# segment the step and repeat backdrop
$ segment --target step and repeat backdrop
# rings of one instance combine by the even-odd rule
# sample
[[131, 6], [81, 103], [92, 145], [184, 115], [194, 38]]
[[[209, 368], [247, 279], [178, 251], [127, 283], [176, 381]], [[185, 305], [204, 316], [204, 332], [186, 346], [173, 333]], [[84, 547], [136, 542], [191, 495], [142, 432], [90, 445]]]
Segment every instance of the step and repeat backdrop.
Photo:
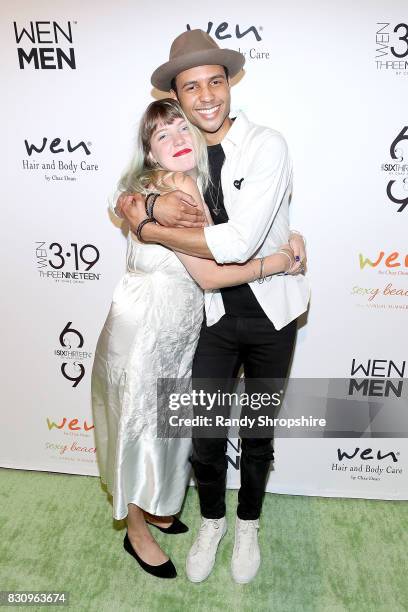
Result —
[[[326, 398], [319, 392], [316, 402], [326, 401], [322, 414], [331, 425], [312, 438], [285, 431], [275, 441], [275, 463], [266, 490], [279, 493], [395, 499], [408, 499], [408, 426], [405, 418], [408, 332], [408, 9], [403, 0], [329, 3], [320, 0], [275, 2], [258, 0], [193, 5], [183, 1], [150, 3], [126, 0], [13, 2], [5, 0], [1, 8], [2, 97], [1, 150], [3, 219], [1, 224], [3, 357], [0, 466], [98, 476], [90, 395], [90, 378], [96, 342], [110, 306], [113, 290], [125, 270], [126, 230], [109, 214], [109, 200], [132, 153], [139, 119], [148, 102], [161, 94], [150, 87], [150, 73], [167, 59], [171, 41], [186, 28], [204, 28], [223, 46], [239, 50], [246, 55], [245, 71], [231, 89], [233, 109], [243, 109], [251, 120], [280, 130], [287, 139], [294, 164], [294, 189], [291, 207], [291, 226], [306, 235], [312, 297], [309, 311], [300, 324], [291, 375], [297, 379], [328, 381]], [[229, 441], [229, 486], [239, 486], [240, 443], [234, 438]], [[344, 397], [330, 390], [335, 379], [344, 381]], [[313, 384], [306, 409], [313, 408]]]

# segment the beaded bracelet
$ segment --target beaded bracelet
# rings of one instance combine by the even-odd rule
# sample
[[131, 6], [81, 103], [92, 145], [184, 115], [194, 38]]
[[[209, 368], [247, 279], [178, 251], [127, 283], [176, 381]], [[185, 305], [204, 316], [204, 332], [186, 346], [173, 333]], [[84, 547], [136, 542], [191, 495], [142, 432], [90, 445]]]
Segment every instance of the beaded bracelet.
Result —
[[141, 236], [141, 232], [143, 228], [147, 223], [151, 222], [155, 222], [155, 220], [150, 218], [146, 218], [140, 222], [137, 228], [135, 233], [137, 238], [140, 242], [144, 242]]
[[153, 194], [155, 193], [152, 192], [148, 193], [145, 199], [145, 208], [146, 214], [149, 218], [148, 210], [149, 206], [149, 200], [155, 195]]
[[158, 198], [160, 194], [158, 193], [154, 193], [148, 203], [148, 209], [147, 213], [149, 218], [152, 219], [154, 219], [153, 213], [153, 209], [157, 199]]

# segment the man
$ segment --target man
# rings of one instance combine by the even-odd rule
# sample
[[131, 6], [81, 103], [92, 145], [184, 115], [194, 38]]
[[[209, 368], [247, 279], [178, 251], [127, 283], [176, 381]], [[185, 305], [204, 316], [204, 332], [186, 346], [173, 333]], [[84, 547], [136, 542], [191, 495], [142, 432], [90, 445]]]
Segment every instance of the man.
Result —
[[[172, 44], [169, 60], [152, 74], [152, 85], [177, 98], [189, 120], [201, 129], [207, 141], [211, 183], [204, 196], [215, 225], [203, 228], [203, 218], [190, 197], [180, 191], [160, 196], [155, 203], [154, 216], [158, 223], [146, 223], [140, 234], [144, 242], [154, 242], [194, 256], [214, 259], [220, 264], [246, 261], [254, 256], [263, 256], [273, 252], [288, 239], [288, 208], [291, 186], [291, 165], [285, 140], [277, 131], [252, 124], [242, 112], [234, 119], [230, 118], [230, 81], [241, 69], [245, 60], [241, 53], [221, 48], [202, 30], [193, 30], [182, 33]], [[206, 293], [205, 300], [206, 314], [193, 364], [193, 379], [206, 379], [210, 390], [212, 379], [223, 379], [227, 390], [242, 364], [246, 380], [286, 378], [296, 333], [296, 318], [306, 310], [309, 296], [306, 279], [297, 273], [303, 269], [304, 243], [300, 236], [291, 234], [289, 238], [298, 262], [289, 276], [276, 275], [267, 283], [253, 282], [249, 284]], [[203, 519], [199, 534], [187, 557], [187, 575], [192, 582], [204, 581], [212, 571], [218, 545], [226, 531], [225, 498], [227, 465], [225, 436], [217, 439], [194, 438], [192, 462], [195, 474]], [[257, 533], [264, 492], [273, 452], [270, 438], [243, 438], [241, 451], [241, 487], [239, 491], [234, 550], [231, 565], [233, 578], [239, 583], [249, 582], [257, 573], [260, 561]], [[122, 197], [118, 200], [116, 211], [126, 217], [134, 231], [146, 215], [142, 196]]]

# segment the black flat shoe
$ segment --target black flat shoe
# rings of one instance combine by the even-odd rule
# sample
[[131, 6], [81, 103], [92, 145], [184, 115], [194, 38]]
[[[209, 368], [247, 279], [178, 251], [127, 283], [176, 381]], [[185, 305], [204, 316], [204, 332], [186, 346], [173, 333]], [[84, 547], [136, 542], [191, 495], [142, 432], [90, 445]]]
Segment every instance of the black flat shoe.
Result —
[[157, 566], [150, 565], [143, 561], [138, 555], [134, 549], [129, 539], [127, 531], [123, 543], [124, 548], [138, 563], [143, 570], [152, 575], [159, 578], [175, 578], [177, 574], [176, 568], [170, 559], [164, 563]]
[[161, 532], [169, 534], [178, 534], [188, 532], [189, 530], [188, 526], [182, 522], [174, 515], [172, 524], [166, 528], [159, 526], [145, 519], [148, 524], [153, 526], [160, 530]]

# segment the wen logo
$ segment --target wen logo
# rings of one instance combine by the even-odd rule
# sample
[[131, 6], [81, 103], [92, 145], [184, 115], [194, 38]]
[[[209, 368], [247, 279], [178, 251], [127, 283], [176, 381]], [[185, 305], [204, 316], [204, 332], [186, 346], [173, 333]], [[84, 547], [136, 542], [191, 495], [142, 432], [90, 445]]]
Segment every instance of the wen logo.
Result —
[[369, 448], [360, 451], [360, 447], [356, 447], [354, 451], [350, 454], [343, 450], [338, 448], [337, 451], [339, 461], [342, 461], [344, 458], [349, 459], [353, 459], [358, 455], [363, 460], [374, 460], [372, 459], [383, 460], [388, 457], [392, 457], [393, 462], [398, 462], [396, 455], [393, 451], [383, 454], [381, 450], [378, 450], [376, 455], [373, 454], [373, 449]]
[[386, 255], [384, 251], [380, 251], [375, 260], [372, 260], [359, 252], [359, 261], [360, 269], [364, 269], [367, 265], [372, 268], [376, 268], [382, 261], [384, 266], [388, 268], [395, 268], [403, 266], [408, 268], [408, 253], [404, 259], [401, 255], [401, 261], [399, 260], [400, 256], [400, 252], [393, 252], [388, 255]]
[[[230, 38], [232, 38], [232, 34], [225, 32], [228, 30], [229, 26], [228, 22], [222, 22], [213, 30], [214, 23], [211, 21], [209, 21], [207, 27], [206, 32], [214, 37], [219, 40], [224, 40]], [[251, 26], [245, 30], [242, 31], [238, 23], [235, 27], [235, 35], [237, 39], [241, 39], [251, 33], [259, 43], [262, 39], [256, 27], [255, 26]], [[189, 32], [191, 29], [190, 24], [187, 24], [186, 28]]]
[[230, 452], [235, 454], [235, 459], [233, 458], [228, 454], [227, 455], [227, 463], [230, 463], [232, 467], [236, 470], [240, 470], [240, 459], [241, 445], [241, 441], [239, 438], [236, 444], [236, 445], [229, 439], [227, 439], [227, 445], [231, 446], [231, 450]]
[[72, 431], [80, 431], [82, 430], [86, 432], [94, 428], [94, 424], [88, 425], [85, 419], [83, 423], [83, 426], [79, 425], [79, 419], [75, 418], [70, 420], [68, 420], [65, 416], [60, 423], [55, 423], [57, 422], [51, 421], [47, 416], [47, 421], [48, 429], [51, 430], [55, 428], [60, 430], [65, 429]]
[[[389, 397], [390, 393], [397, 397], [401, 397], [403, 389], [405, 369], [407, 364], [404, 360], [399, 366], [393, 360], [373, 359], [369, 359], [364, 363], [353, 358], [351, 369], [351, 377], [349, 383], [348, 395], [352, 396], [355, 392], [364, 396], [375, 397]], [[360, 377], [356, 379], [356, 375]]]
[[[75, 52], [73, 47], [66, 48], [66, 54], [59, 44], [73, 43], [72, 28], [71, 22], [69, 20], [64, 28], [55, 21], [30, 21], [27, 29], [17, 25], [17, 22], [13, 22], [14, 28], [15, 38], [17, 45], [24, 44], [30, 48], [26, 49], [18, 45], [17, 50], [20, 69], [25, 69], [25, 66], [32, 63], [35, 69], [63, 69], [65, 65], [72, 69], [76, 69], [76, 65]], [[39, 47], [34, 45], [47, 45]]]
[[[30, 143], [25, 139], [24, 141], [26, 149], [28, 156], [31, 156], [34, 150], [37, 153], [42, 153], [47, 145], [48, 139], [44, 137], [41, 145], [37, 145]], [[71, 153], [75, 151], [81, 147], [86, 155], [91, 155], [90, 151], [84, 141], [80, 141], [78, 144], [72, 145], [70, 139], [67, 139], [66, 147], [68, 152]], [[49, 143], [48, 147], [51, 153], [56, 154], [65, 152], [64, 146], [60, 146], [62, 142], [60, 138], [55, 138]]]

